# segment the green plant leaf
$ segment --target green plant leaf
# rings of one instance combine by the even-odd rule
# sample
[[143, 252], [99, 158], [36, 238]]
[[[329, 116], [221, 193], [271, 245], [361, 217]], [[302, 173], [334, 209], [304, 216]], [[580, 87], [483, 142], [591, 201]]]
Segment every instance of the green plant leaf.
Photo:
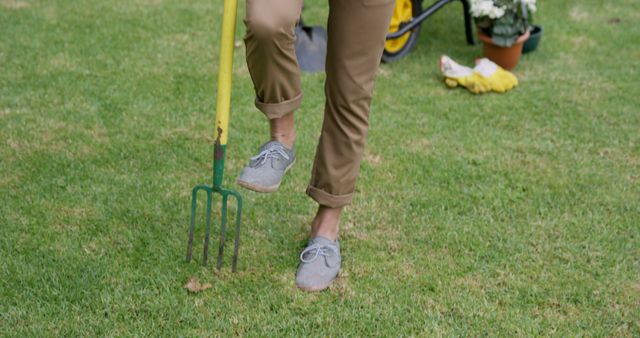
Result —
[[493, 35], [492, 37], [492, 41], [497, 45], [503, 47], [509, 47], [513, 45], [517, 39], [518, 36], [508, 35]]

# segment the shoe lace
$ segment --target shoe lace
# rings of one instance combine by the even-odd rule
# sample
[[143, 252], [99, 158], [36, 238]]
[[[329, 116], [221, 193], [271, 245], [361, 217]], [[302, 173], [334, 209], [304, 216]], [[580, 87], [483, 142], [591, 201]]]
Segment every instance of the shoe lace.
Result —
[[[330, 267], [335, 267], [330, 265], [326, 258], [327, 257], [338, 254], [336, 247], [326, 245], [314, 244], [304, 249], [300, 255], [300, 260], [304, 263], [310, 263], [314, 261], [321, 256], [325, 257], [325, 263]], [[303, 258], [308, 253], [312, 253], [312, 257], [308, 259]]]
[[252, 161], [258, 161], [255, 165], [259, 166], [263, 165], [268, 159], [272, 158], [276, 158], [276, 155], [280, 155], [286, 159], [287, 160], [289, 160], [289, 156], [282, 147], [276, 147], [272, 148], [269, 148], [262, 151], [257, 155], [251, 158]]

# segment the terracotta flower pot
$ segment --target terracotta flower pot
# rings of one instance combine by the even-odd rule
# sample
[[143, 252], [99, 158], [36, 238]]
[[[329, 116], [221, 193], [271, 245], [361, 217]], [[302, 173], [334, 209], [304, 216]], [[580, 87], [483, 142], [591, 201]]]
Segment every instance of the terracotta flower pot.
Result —
[[522, 53], [523, 43], [530, 37], [530, 32], [528, 31], [521, 35], [511, 47], [502, 47], [494, 44], [491, 38], [482, 32], [482, 30], [478, 29], [477, 34], [479, 38], [483, 43], [483, 51], [485, 56], [505, 69], [512, 70], [518, 63]]

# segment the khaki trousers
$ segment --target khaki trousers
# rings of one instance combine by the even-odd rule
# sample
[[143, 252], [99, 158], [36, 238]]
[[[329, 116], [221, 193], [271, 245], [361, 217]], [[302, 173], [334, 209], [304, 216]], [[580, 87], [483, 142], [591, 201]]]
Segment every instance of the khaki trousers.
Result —
[[[326, 98], [322, 131], [317, 148], [310, 182], [307, 188], [307, 194], [321, 205], [338, 207], [350, 204], [359, 172], [368, 129], [368, 117], [375, 77], [381, 58], [388, 29], [394, 6], [394, 0], [328, 0], [330, 7], [327, 29], [328, 33], [325, 92]], [[303, 96], [300, 83], [300, 73], [294, 49], [295, 36], [294, 29], [302, 9], [303, 0], [246, 0], [246, 16], [244, 20], [247, 32], [245, 37], [247, 65], [256, 91], [255, 106], [270, 119], [278, 118], [293, 112], [299, 107]]]

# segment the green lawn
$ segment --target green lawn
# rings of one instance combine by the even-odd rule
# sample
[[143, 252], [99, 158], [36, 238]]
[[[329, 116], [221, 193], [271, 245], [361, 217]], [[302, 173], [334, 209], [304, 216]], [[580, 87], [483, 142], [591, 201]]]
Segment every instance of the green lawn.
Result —
[[[541, 1], [535, 20], [546, 29], [539, 51], [524, 57], [515, 72], [521, 85], [509, 94], [474, 96], [461, 89], [446, 89], [438, 72], [438, 59], [442, 52], [467, 65], [481, 53], [479, 46], [465, 45], [460, 3], [451, 4], [424, 23], [419, 45], [409, 57], [381, 68], [375, 92], [367, 150], [353, 206], [346, 210], [341, 233], [344, 261], [341, 278], [327, 292], [308, 294], [295, 289], [294, 272], [316, 204], [304, 194], [322, 118], [324, 74], [303, 75], [305, 99], [298, 115], [298, 162], [278, 193], [267, 196], [243, 190], [245, 205], [239, 272], [231, 274], [229, 251], [221, 274], [200, 266], [201, 242], [195, 247], [197, 261], [184, 263], [191, 187], [210, 181], [212, 140], [221, 0], [0, 0], [0, 336], [224, 336], [341, 335], [364, 336], [640, 336], [640, 13], [640, 1]], [[226, 186], [237, 188], [234, 177], [268, 135], [266, 121], [253, 105], [253, 89], [240, 46], [236, 51]], [[318, 25], [326, 20], [326, 0], [307, 1], [305, 20]], [[214, 287], [191, 295], [182, 287], [191, 275]]]

